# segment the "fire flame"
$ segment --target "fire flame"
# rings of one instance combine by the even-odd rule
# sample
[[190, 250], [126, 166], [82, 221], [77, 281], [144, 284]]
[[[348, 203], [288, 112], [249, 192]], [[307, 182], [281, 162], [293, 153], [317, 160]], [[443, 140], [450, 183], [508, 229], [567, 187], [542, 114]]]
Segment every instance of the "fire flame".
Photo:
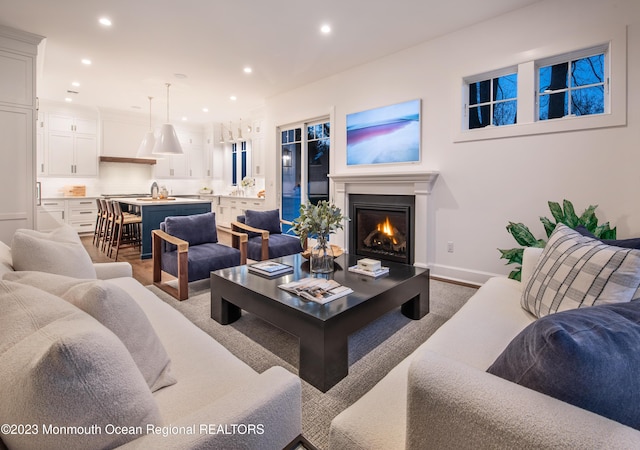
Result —
[[395, 236], [394, 237], [393, 227], [388, 217], [388, 215], [385, 220], [377, 225], [377, 230], [383, 233], [391, 239], [393, 244], [397, 246], [398, 242]]

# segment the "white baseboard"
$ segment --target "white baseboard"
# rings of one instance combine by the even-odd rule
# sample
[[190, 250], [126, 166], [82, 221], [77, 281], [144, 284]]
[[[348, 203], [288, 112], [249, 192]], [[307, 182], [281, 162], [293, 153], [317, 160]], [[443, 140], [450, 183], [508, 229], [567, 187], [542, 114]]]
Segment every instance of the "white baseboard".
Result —
[[506, 276], [504, 275], [479, 271], [475, 271], [461, 268], [436, 264], [430, 264], [429, 267], [431, 276], [437, 277], [454, 281], [473, 284], [478, 286], [483, 284], [490, 278], [497, 276]]

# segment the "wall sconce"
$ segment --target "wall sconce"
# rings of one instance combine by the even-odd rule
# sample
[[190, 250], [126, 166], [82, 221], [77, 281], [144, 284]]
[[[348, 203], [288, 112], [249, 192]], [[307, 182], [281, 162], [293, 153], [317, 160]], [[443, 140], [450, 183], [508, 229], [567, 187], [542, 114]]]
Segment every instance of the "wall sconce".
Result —
[[282, 166], [287, 168], [292, 167], [292, 158], [291, 151], [287, 149], [283, 149], [282, 160]]

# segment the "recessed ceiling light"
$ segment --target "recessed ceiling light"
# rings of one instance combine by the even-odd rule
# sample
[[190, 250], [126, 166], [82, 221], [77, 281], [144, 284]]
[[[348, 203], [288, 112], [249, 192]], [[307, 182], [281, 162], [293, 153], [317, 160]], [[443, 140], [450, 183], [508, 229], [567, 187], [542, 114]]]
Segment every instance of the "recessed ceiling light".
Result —
[[76, 81], [75, 81], [71, 83], [73, 87], [74, 86], [75, 87], [79, 87], [80, 85], [80, 83]]
[[207, 112], [209, 112], [209, 109], [205, 107], [201, 109], [203, 110], [202, 111], [206, 113]]
[[137, 105], [134, 105], [130, 107], [133, 109], [142, 109], [141, 106]]
[[189, 119], [185, 116], [183, 116], [181, 120], [183, 121], [187, 121]]
[[89, 59], [86, 58], [81, 60], [82, 64], [87, 65], [91, 65], [92, 63], [93, 62]]
[[65, 102], [71, 102], [73, 101], [72, 98], [68, 97], [66, 97], [65, 100]]
[[188, 75], [180, 73], [175, 73], [174, 76], [175, 77], [179, 79], [186, 79]]
[[234, 101], [238, 99], [237, 98], [235, 95], [231, 95], [233, 96], [230, 96], [230, 100]]
[[99, 19], [99, 23], [104, 26], [109, 27], [113, 24], [112, 23], [110, 19], [106, 17], [103, 17]]
[[325, 24], [321, 26], [320, 30], [323, 34], [327, 34], [331, 32], [331, 27], [327, 24]]
[[248, 73], [246, 74], [252, 73], [252, 68], [250, 67], [246, 67], [242, 70], [246, 73]]

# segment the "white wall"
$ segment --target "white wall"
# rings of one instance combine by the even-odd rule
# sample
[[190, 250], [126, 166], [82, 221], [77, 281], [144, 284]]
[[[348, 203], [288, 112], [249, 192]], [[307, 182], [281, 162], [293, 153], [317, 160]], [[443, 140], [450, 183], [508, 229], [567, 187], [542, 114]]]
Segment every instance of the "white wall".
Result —
[[[546, 201], [571, 200], [579, 213], [590, 204], [599, 204], [596, 212], [601, 222], [608, 221], [617, 226], [619, 238], [640, 236], [640, 205], [637, 199], [640, 188], [640, 132], [640, 88], [633, 80], [640, 80], [640, 3], [636, 0], [605, 1], [591, 0], [549, 0], [423, 44], [290, 92], [268, 99], [265, 111], [265, 149], [277, 156], [276, 126], [331, 114], [334, 149], [331, 172], [344, 174], [376, 171], [439, 170], [441, 174], [435, 184], [430, 204], [433, 208], [434, 239], [429, 258], [433, 274], [482, 283], [490, 274], [507, 274], [512, 266], [505, 266], [496, 248], [512, 248], [517, 244], [504, 228], [509, 221], [526, 223], [539, 238], [545, 235], [538, 216], [550, 216]], [[513, 65], [544, 54], [564, 53], [571, 44], [575, 50], [591, 45], [589, 36], [627, 25], [627, 67], [628, 87], [627, 126], [459, 143], [453, 142], [460, 123], [461, 86], [463, 77]], [[414, 165], [352, 168], [346, 166], [345, 149], [346, 142], [345, 119], [346, 114], [415, 98], [422, 98], [422, 162]], [[267, 180], [277, 180], [278, 157], [265, 157]], [[447, 253], [447, 241], [454, 241], [454, 253]], [[416, 237], [424, 236], [427, 230], [417, 230]]]

